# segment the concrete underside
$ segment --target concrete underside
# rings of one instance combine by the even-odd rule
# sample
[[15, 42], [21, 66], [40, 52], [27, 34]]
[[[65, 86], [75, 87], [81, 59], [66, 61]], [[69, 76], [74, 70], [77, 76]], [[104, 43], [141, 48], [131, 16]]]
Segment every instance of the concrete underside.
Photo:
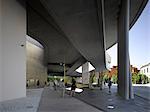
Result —
[[[60, 66], [60, 63], [66, 63], [66, 68], [67, 74], [72, 74], [74, 70], [89, 60], [98, 72], [106, 69], [105, 53], [106, 49], [107, 49], [117, 42], [117, 35], [118, 19], [120, 11], [120, 0], [111, 0], [113, 1], [106, 0], [104, 2], [97, 0], [46, 0], [17, 0], [20, 1], [27, 1], [26, 9], [16, 0], [0, 0], [0, 64], [0, 101], [8, 100], [16, 98], [25, 97], [26, 95], [26, 51], [25, 47], [26, 43], [26, 33], [38, 41], [43, 45], [46, 52], [45, 55], [45, 63], [48, 67], [49, 73], [63, 73], [63, 66]], [[130, 21], [129, 21], [131, 28], [134, 23], [142, 11], [148, 0], [131, 0]], [[27, 19], [26, 16], [26, 11], [27, 13]]]
[[[105, 52], [106, 50], [117, 42], [118, 33], [118, 18], [120, 14], [121, 6], [121, 0], [104, 0], [104, 2], [97, 0], [67, 0], [47, 0], [49, 1], [41, 0], [27, 0], [27, 30], [28, 35], [29, 35], [43, 44], [46, 50], [46, 57], [48, 65], [49, 73], [62, 73], [64, 68], [60, 66], [60, 63], [66, 63], [67, 69], [70, 74], [77, 68], [83, 64], [87, 61], [91, 62], [94, 67], [95, 67], [97, 71], [101, 71], [106, 69]], [[130, 19], [130, 29], [142, 11], [147, 1], [148, 0], [131, 0]]]

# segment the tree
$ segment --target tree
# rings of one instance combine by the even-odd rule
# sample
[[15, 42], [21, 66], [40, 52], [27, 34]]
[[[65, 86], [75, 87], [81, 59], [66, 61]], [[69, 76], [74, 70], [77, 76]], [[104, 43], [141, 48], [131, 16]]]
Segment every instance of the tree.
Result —
[[136, 84], [137, 80], [137, 73], [133, 73], [132, 76], [132, 83], [135, 84]]
[[118, 77], [117, 79], [117, 74], [113, 74], [115, 75], [112, 75], [112, 81], [115, 85], [117, 83]]
[[108, 76], [107, 74], [104, 74], [103, 79], [105, 81], [107, 81], [109, 77]]
[[139, 84], [145, 84], [149, 83], [149, 80], [147, 76], [143, 74], [137, 73], [139, 74], [133, 73], [132, 76], [132, 81], [135, 85], [136, 83]]
[[142, 84], [146, 84], [149, 83], [148, 77], [146, 75], [142, 74], [141, 73]]

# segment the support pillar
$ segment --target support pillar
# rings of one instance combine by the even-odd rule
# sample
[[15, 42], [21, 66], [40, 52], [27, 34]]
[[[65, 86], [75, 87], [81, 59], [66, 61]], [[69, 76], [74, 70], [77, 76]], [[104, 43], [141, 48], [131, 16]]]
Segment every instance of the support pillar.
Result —
[[130, 71], [129, 54], [129, 14], [130, 4], [130, 0], [122, 0], [121, 3], [121, 11], [119, 16], [118, 25], [118, 91], [119, 95], [123, 97], [123, 98], [128, 100], [129, 99], [130, 99], [132, 95], [131, 95], [133, 91], [131, 91], [132, 85], [130, 75], [131, 75]]
[[85, 84], [89, 84], [90, 75], [89, 70], [89, 63], [87, 61], [86, 63], [82, 65], [82, 83]]
[[99, 82], [100, 90], [104, 89], [103, 88], [103, 73], [105, 72], [100, 72], [99, 75]]
[[2, 21], [2, 0], [0, 0], [0, 103], [2, 100], [2, 34], [1, 36], [2, 30], [2, 25], [1, 27]]

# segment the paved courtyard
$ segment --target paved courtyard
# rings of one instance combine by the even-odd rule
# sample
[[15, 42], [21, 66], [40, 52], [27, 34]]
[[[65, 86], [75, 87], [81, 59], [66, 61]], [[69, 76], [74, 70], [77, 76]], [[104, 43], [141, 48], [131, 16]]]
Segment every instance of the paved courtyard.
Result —
[[[150, 100], [150, 83], [146, 84], [133, 84], [133, 86], [134, 94], [145, 99], [146, 99]], [[112, 87], [113, 91], [117, 91], [117, 85], [115, 84], [114, 83]], [[106, 83], [106, 86], [103, 88], [108, 88]]]
[[46, 88], [45, 88], [42, 95], [41, 100], [39, 107], [38, 112], [103, 112], [101, 111], [96, 108], [81, 101], [73, 97], [68, 96], [70, 95], [65, 95], [63, 99], [62, 95], [62, 91], [58, 90], [59, 91], [54, 91], [54, 90], [48, 87]]
[[[76, 98], [79, 99], [84, 102], [88, 104], [93, 106], [94, 107], [102, 110], [106, 112], [150, 112], [150, 100], [146, 98], [143, 98], [142, 95], [146, 96], [147, 95], [148, 97], [149, 93], [149, 90], [146, 91], [145, 95], [144, 94], [144, 92], [139, 85], [139, 87], [136, 86], [136, 90], [135, 88], [134, 91], [138, 91], [138, 93], [138, 95], [140, 90], [142, 91], [140, 95], [140, 97], [137, 95], [135, 95], [135, 99], [133, 100], [124, 100], [120, 97], [118, 96], [117, 91], [117, 87], [115, 86], [112, 87], [111, 93], [108, 92], [108, 88], [107, 86], [102, 90], [101, 90], [97, 88], [93, 89], [94, 90], [88, 89], [84, 89], [83, 93], [79, 94], [76, 94]], [[109, 106], [113, 106], [114, 108], [115, 109], [110, 109], [106, 108]], [[138, 90], [137, 89], [138, 87]]]
[[140, 84], [137, 84], [133, 85], [134, 92], [137, 96], [150, 100], [150, 83], [148, 84], [142, 84], [144, 85]]
[[[82, 93], [77, 93], [76, 92], [75, 97], [71, 97], [68, 95], [66, 93], [64, 99], [62, 96], [62, 91], [59, 87], [57, 91], [56, 91], [51, 87], [47, 87], [43, 89], [42, 88], [36, 89], [27, 89], [27, 97], [3, 102], [0, 103], [0, 112], [103, 112], [101, 111], [108, 112], [150, 112], [150, 106], [149, 108], [150, 103], [149, 96], [149, 86], [146, 86], [134, 85], [134, 90], [136, 93], [135, 98], [134, 100], [126, 101], [119, 97], [116, 92], [117, 87], [113, 85], [111, 95], [109, 92], [108, 94], [108, 89], [106, 85], [105, 87], [102, 91], [97, 88], [90, 90], [92, 89], [86, 89], [86, 87]], [[114, 108], [115, 109], [110, 109], [106, 108], [109, 106], [113, 106]]]
[[65, 95], [64, 99], [62, 96], [62, 92], [60, 90], [58, 91], [54, 91], [53, 88], [49, 87], [47, 87], [43, 89], [28, 89], [27, 92], [27, 97], [25, 98], [21, 98], [19, 99], [2, 102], [0, 104], [0, 112], [103, 112], [85, 103], [75, 98], [68, 96], [70, 95]]

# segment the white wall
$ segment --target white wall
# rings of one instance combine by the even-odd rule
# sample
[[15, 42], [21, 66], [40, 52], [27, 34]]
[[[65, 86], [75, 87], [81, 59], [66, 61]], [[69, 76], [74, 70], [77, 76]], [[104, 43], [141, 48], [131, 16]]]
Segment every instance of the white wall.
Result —
[[0, 101], [2, 101], [2, 68], [1, 70], [2, 66], [1, 67], [2, 63], [2, 58], [1, 60], [2, 56], [1, 52], [2, 46], [2, 42], [1, 44], [2, 40], [1, 37], [2, 39], [1, 32], [1, 16], [2, 18], [1, 10], [2, 12], [1, 7], [2, 9], [1, 4], [1, 0], [0, 1]]
[[[140, 72], [141, 74], [145, 74], [146, 76], [150, 78], [150, 64], [145, 65], [147, 66], [141, 68]], [[147, 70], [148, 68], [148, 72]], [[145, 72], [144, 73], [144, 71], [145, 71]]]
[[2, 0], [2, 22], [0, 25], [2, 27], [2, 31], [1, 35], [2, 39], [1, 42], [2, 48], [0, 51], [2, 53], [0, 56], [1, 58], [2, 56], [3, 63], [1, 69], [2, 67], [2, 77], [3, 83], [2, 88], [3, 96], [1, 96], [3, 99], [3, 101], [17, 98], [24, 97], [26, 96], [26, 53], [25, 46], [23, 47], [21, 47], [21, 43], [25, 45], [26, 41], [26, 13], [24, 8], [15, 0]]

